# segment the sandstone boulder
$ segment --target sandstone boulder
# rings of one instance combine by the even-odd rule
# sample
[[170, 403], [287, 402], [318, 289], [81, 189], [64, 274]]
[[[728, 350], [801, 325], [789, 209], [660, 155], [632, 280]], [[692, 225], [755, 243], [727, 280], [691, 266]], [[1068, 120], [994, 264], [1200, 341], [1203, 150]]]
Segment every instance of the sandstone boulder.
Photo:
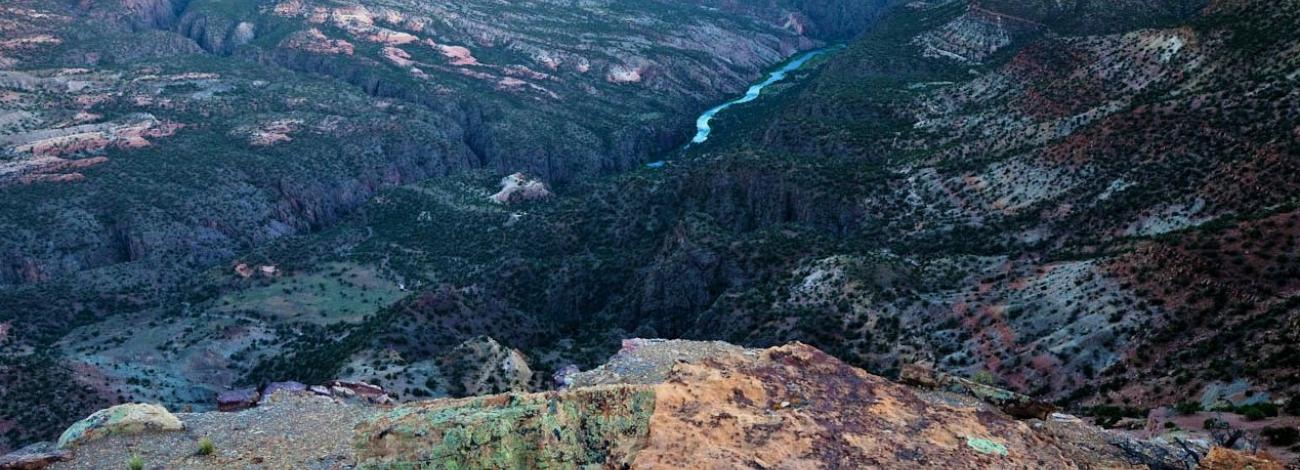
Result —
[[165, 431], [176, 431], [184, 429], [183, 423], [174, 415], [161, 406], [150, 404], [122, 404], [98, 411], [68, 428], [58, 439], [58, 448], [67, 448], [110, 435], [117, 434], [132, 434]]
[[1198, 465], [1197, 470], [1242, 470], [1246, 469], [1261, 470], [1284, 470], [1285, 466], [1269, 455], [1261, 454], [1253, 455], [1222, 447], [1213, 447]]
[[219, 393], [217, 398], [218, 410], [226, 412], [242, 410], [256, 406], [260, 397], [260, 393], [255, 389], [251, 388], [225, 391]]

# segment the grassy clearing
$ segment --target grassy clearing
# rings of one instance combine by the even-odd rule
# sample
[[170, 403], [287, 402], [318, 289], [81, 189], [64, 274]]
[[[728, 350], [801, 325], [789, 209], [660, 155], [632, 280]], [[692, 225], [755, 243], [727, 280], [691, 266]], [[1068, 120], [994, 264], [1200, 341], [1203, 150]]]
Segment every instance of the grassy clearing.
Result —
[[215, 300], [214, 312], [225, 313], [251, 312], [278, 319], [307, 321], [320, 324], [331, 324], [339, 321], [358, 322], [365, 316], [400, 299], [404, 293], [395, 282], [382, 278], [374, 268], [348, 263], [329, 263], [311, 272], [290, 274], [275, 278], [258, 286], [235, 292]]

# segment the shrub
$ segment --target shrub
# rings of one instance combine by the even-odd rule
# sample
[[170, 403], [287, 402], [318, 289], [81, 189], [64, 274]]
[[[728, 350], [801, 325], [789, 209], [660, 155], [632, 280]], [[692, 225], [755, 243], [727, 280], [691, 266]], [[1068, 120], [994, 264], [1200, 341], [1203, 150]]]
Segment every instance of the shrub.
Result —
[[126, 465], [129, 470], [143, 470], [145, 466], [144, 460], [140, 457], [136, 455], [133, 455], [128, 458]]
[[1243, 415], [1248, 421], [1256, 421], [1261, 420], [1266, 418], [1268, 416], [1261, 409], [1252, 407], [1244, 410]]
[[200, 438], [198, 442], [198, 448], [195, 454], [203, 456], [212, 455], [215, 451], [215, 444], [209, 437], [205, 436]]
[[1249, 420], [1258, 420], [1270, 417], [1275, 417], [1279, 415], [1279, 410], [1277, 406], [1269, 402], [1261, 402], [1253, 404], [1238, 406], [1235, 411], [1243, 415]]
[[1300, 443], [1300, 430], [1290, 425], [1285, 427], [1266, 427], [1262, 430], [1261, 435], [1270, 445], [1280, 447], [1287, 447]]
[[1190, 415], [1204, 410], [1202, 406], [1199, 402], [1191, 401], [1186, 402], [1182, 402], [1175, 405], [1175, 409], [1179, 414], [1186, 415]]

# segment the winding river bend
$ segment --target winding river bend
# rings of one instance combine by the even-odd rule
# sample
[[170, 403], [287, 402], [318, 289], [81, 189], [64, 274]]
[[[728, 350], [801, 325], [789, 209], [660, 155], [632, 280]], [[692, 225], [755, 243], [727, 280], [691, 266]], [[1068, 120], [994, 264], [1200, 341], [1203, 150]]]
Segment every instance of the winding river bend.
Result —
[[[713, 118], [719, 113], [734, 105], [751, 102], [758, 99], [763, 89], [786, 78], [788, 74], [800, 68], [811, 59], [819, 55], [841, 49], [843, 45], [813, 50], [804, 53], [768, 75], [764, 80], [750, 86], [743, 96], [718, 105], [702, 113], [696, 120], [697, 133], [690, 142], [682, 150], [688, 148], [692, 145], [703, 143], [709, 138], [712, 130], [710, 124]], [[646, 164], [648, 168], [663, 168], [667, 163], [664, 159]]]
[[711, 133], [710, 122], [717, 114], [734, 105], [746, 103], [756, 100], [760, 95], [763, 89], [768, 86], [783, 80], [789, 73], [798, 69], [811, 59], [830, 50], [823, 48], [806, 52], [789, 62], [779, 69], [770, 73], [766, 79], [751, 86], [743, 96], [716, 106], [706, 111], [698, 117], [696, 122], [697, 132], [691, 142], [693, 144], [703, 143], [708, 139]]

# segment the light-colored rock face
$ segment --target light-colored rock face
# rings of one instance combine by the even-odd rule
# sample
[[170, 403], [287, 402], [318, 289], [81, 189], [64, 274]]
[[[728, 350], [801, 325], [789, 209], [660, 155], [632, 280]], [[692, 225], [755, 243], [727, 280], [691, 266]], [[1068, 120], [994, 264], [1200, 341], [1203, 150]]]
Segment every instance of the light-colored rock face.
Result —
[[502, 205], [515, 201], [525, 201], [543, 199], [550, 196], [550, 192], [545, 183], [531, 178], [521, 173], [515, 173], [501, 179], [501, 190], [489, 197], [492, 201]]
[[59, 448], [69, 448], [111, 435], [120, 434], [136, 434], [157, 431], [178, 431], [184, 429], [183, 423], [174, 415], [161, 406], [150, 404], [123, 404], [98, 411], [68, 428], [59, 438], [58, 443]]
[[[648, 7], [634, 3], [610, 5], [545, 1], [504, 6], [491, 2], [391, 2], [369, 3], [284, 0], [266, 10], [273, 15], [343, 32], [346, 41], [431, 49], [445, 61], [427, 60], [427, 50], [408, 49], [414, 56], [393, 62], [391, 52], [382, 53], [385, 59], [423, 79], [447, 72], [493, 83], [512, 80], [504, 89], [518, 95], [553, 98], [564, 95], [564, 88], [577, 77], [593, 67], [605, 71], [604, 81], [613, 85], [676, 86], [675, 82], [698, 79], [699, 73], [678, 74], [677, 65], [651, 44], [658, 44], [704, 56], [722, 58], [721, 63], [759, 69], [796, 50], [813, 46], [800, 27], [790, 25], [791, 12], [764, 6], [747, 13], [763, 20], [746, 23], [753, 32], [738, 35], [728, 19], [721, 25], [714, 11], [686, 3]], [[663, 11], [685, 8], [689, 20], [665, 19]], [[555, 77], [513, 73], [520, 69], [544, 69], [560, 74]], [[627, 33], [606, 38], [605, 29], [622, 30]], [[658, 72], [651, 84], [647, 71], [652, 68]], [[565, 28], [562, 24], [601, 26]], [[490, 60], [476, 57], [478, 52], [491, 55]], [[712, 74], [723, 72], [715, 67]]]
[[970, 11], [939, 28], [921, 35], [914, 40], [915, 44], [923, 49], [923, 54], [927, 57], [948, 59], [967, 64], [978, 64], [999, 50], [1009, 45], [1012, 41], [1011, 29], [1017, 25], [1007, 25], [1000, 16]]

